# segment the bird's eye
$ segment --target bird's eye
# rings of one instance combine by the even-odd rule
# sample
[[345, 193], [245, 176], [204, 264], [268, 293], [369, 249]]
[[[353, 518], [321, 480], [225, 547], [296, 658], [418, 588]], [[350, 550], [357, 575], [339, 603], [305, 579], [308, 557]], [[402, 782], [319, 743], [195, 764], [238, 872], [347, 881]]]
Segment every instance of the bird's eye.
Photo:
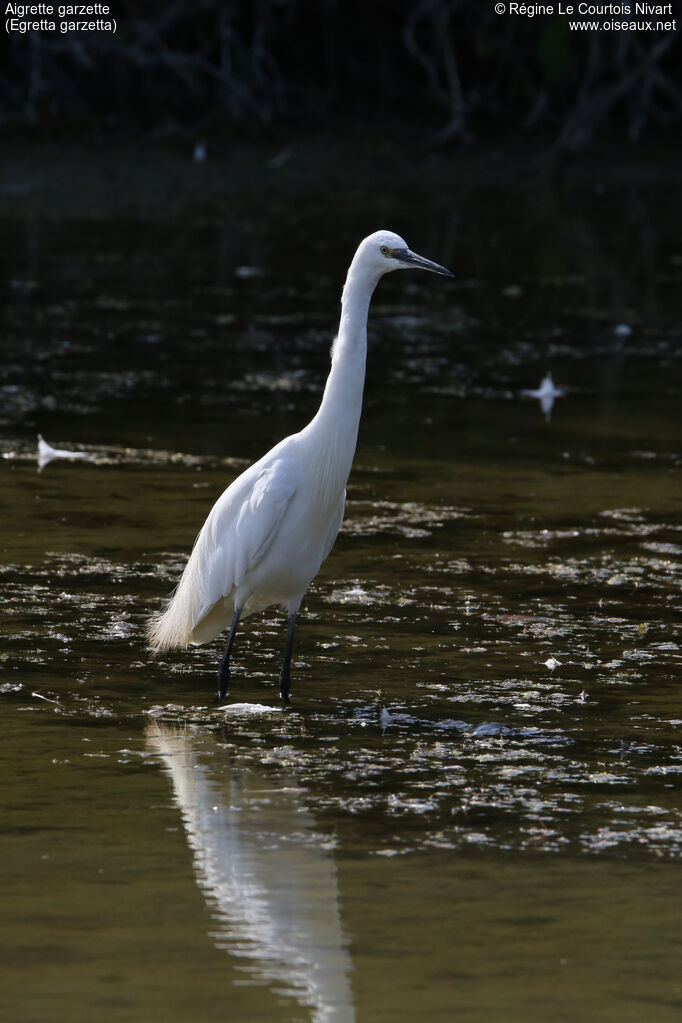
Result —
[[390, 252], [389, 248], [384, 245], [380, 247], [380, 250], [383, 255], [387, 257], [389, 256]]

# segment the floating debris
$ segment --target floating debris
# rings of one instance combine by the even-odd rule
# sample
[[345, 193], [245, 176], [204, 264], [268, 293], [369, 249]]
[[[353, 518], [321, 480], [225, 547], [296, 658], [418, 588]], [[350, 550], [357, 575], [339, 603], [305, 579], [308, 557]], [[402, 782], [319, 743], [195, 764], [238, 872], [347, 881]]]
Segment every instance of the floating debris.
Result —
[[91, 457], [87, 452], [62, 449], [52, 447], [49, 443], [45, 441], [41, 434], [38, 434], [38, 470], [41, 470], [52, 461], [58, 459], [87, 459]]
[[556, 667], [561, 665], [563, 662], [560, 661], [552, 656], [542, 663], [552, 672]]
[[547, 421], [550, 421], [552, 409], [556, 398], [564, 395], [564, 391], [555, 386], [553, 380], [551, 373], [547, 373], [540, 385], [538, 389], [523, 389], [521, 393], [525, 396], [536, 398], [540, 401], [542, 411]]
[[240, 702], [232, 704], [225, 705], [220, 708], [221, 713], [226, 715], [249, 716], [259, 716], [271, 714], [277, 714], [281, 715], [282, 711], [281, 707], [266, 705], [258, 703]]

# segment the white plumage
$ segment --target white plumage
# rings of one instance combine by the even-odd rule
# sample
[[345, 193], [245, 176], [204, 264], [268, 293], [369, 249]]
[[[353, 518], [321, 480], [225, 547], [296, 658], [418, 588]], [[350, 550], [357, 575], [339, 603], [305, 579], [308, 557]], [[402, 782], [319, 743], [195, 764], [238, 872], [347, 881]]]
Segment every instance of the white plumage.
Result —
[[220, 697], [225, 697], [231, 648], [239, 618], [276, 604], [289, 614], [287, 646], [279, 684], [283, 699], [288, 700], [290, 686], [289, 673], [295, 618], [303, 596], [330, 551], [343, 520], [346, 484], [355, 452], [365, 373], [367, 316], [371, 297], [381, 275], [396, 269], [417, 267], [452, 277], [448, 270], [411, 252], [402, 238], [390, 232], [380, 230], [362, 241], [351, 263], [343, 292], [340, 327], [332, 352], [332, 364], [320, 408], [311, 422], [298, 433], [284, 439], [234, 481], [216, 501], [198, 537], [177, 588], [165, 610], [151, 619], [148, 632], [150, 645], [157, 651], [210, 641], [232, 623], [227, 649], [220, 668]]

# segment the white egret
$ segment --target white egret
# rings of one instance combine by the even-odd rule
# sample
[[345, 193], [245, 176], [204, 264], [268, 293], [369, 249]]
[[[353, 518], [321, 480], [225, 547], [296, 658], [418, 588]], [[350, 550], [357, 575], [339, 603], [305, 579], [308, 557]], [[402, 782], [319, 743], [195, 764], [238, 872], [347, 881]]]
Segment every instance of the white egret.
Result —
[[198, 536], [176, 590], [164, 610], [150, 619], [148, 635], [150, 645], [156, 652], [211, 641], [230, 624], [226, 649], [219, 668], [219, 699], [225, 698], [230, 676], [229, 662], [239, 619], [274, 604], [288, 613], [287, 639], [279, 683], [283, 702], [289, 701], [291, 659], [296, 617], [302, 598], [332, 548], [343, 519], [346, 486], [356, 446], [365, 375], [368, 308], [378, 280], [387, 272], [414, 267], [453, 277], [449, 270], [410, 251], [404, 240], [392, 232], [378, 231], [361, 241], [349, 268], [342, 296], [339, 332], [332, 348], [331, 367], [318, 413], [300, 432], [285, 438], [239, 476], [216, 501]]

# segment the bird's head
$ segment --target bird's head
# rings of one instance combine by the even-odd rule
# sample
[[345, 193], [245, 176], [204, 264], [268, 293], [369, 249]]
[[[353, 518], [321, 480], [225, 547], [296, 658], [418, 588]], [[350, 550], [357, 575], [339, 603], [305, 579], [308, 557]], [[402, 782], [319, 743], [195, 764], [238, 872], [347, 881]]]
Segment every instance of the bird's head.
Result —
[[358, 249], [355, 259], [367, 272], [374, 272], [378, 277], [395, 270], [416, 268], [451, 277], [455, 276], [451, 272], [442, 266], [411, 251], [404, 240], [393, 232], [382, 230], [374, 233], [364, 239]]

